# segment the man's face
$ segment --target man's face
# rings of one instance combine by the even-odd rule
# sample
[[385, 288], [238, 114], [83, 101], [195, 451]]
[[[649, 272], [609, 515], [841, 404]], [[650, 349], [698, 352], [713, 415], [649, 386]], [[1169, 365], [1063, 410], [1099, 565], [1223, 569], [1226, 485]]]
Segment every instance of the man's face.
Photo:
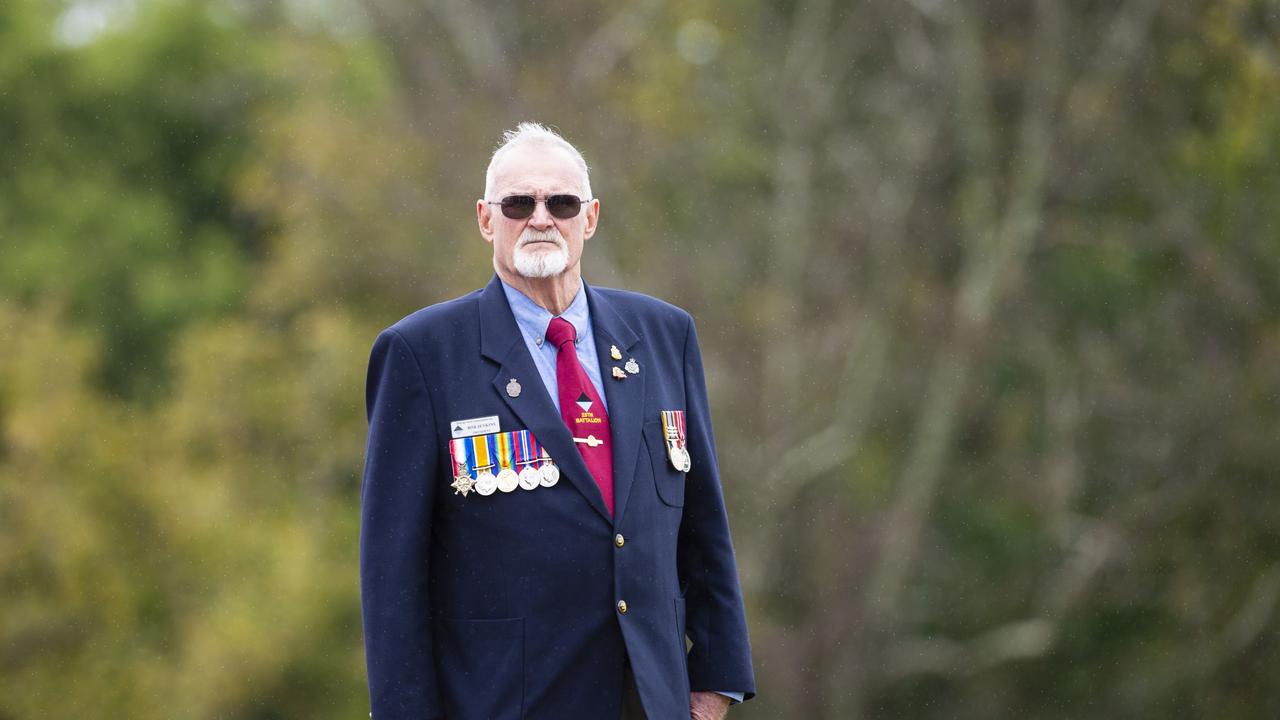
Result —
[[[495, 267], [509, 274], [533, 279], [558, 276], [579, 266], [585, 241], [594, 234], [599, 213], [599, 201], [585, 202], [577, 216], [559, 220], [548, 213], [545, 202], [537, 203], [533, 215], [523, 219], [506, 218], [499, 205], [490, 205], [482, 199], [477, 205], [478, 222], [483, 236], [493, 245]], [[494, 169], [494, 195], [491, 199], [496, 201], [511, 195], [530, 195], [541, 201], [551, 195], [565, 194], [583, 197], [581, 170], [568, 152], [560, 148], [536, 145], [517, 146], [504, 155]]]

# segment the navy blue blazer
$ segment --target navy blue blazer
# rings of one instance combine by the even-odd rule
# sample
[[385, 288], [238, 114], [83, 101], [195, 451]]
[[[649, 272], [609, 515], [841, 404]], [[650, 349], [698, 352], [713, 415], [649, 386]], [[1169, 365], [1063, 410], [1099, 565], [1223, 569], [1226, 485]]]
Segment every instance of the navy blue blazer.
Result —
[[[681, 309], [637, 293], [586, 287], [612, 430], [616, 513], [610, 518], [598, 489], [542, 383], [496, 276], [483, 290], [415, 312], [381, 333], [373, 347], [367, 379], [368, 443], [362, 496], [361, 587], [368, 676], [374, 720], [399, 718], [605, 720], [620, 717], [626, 662], [630, 663], [642, 704], [651, 720], [688, 719], [690, 690], [755, 691], [745, 617], [718, 471], [702, 363], [691, 317]], [[496, 415], [502, 432], [530, 429], [562, 471], [556, 486], [487, 495], [455, 493], [449, 451], [450, 421]], [[682, 474], [668, 460], [659, 412], [665, 410], [684, 410], [692, 467]], [[611, 376], [613, 345], [642, 369], [620, 381]], [[505, 391], [512, 377], [523, 384], [517, 398]]]

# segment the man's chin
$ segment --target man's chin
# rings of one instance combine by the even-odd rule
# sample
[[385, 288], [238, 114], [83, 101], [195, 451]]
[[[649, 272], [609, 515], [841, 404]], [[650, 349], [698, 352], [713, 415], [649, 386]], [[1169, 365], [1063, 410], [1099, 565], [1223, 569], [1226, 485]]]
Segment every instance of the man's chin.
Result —
[[545, 279], [560, 275], [568, 268], [567, 257], [558, 252], [527, 252], [522, 247], [514, 259], [515, 270], [522, 276], [531, 279]]

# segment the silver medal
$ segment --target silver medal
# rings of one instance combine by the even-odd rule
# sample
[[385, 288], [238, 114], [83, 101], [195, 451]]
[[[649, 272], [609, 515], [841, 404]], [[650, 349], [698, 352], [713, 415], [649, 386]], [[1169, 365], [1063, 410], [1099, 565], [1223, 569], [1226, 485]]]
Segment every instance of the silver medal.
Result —
[[539, 485], [541, 480], [541, 476], [538, 470], [531, 465], [527, 465], [520, 471], [518, 480], [520, 489], [529, 490], [536, 489]]
[[687, 472], [691, 464], [689, 454], [683, 447], [673, 446], [669, 448], [669, 456], [673, 466], [679, 471], [683, 472]]
[[488, 470], [484, 470], [478, 473], [473, 490], [484, 496], [492, 495], [497, 489], [497, 481], [494, 475]]
[[518, 486], [518, 476], [516, 472], [510, 468], [504, 468], [498, 474], [496, 478], [497, 488], [504, 493], [513, 492]]
[[540, 484], [544, 487], [552, 487], [558, 483], [560, 476], [560, 472], [557, 466], [553, 462], [549, 462], [540, 467]]

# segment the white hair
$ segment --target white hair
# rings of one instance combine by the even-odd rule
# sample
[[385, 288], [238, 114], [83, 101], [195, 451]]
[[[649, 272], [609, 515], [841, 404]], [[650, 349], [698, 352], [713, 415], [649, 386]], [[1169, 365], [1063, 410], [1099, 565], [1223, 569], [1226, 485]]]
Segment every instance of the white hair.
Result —
[[582, 187], [583, 199], [592, 198], [591, 193], [588, 166], [582, 154], [571, 144], [555, 131], [539, 123], [531, 122], [522, 122], [515, 129], [504, 132], [502, 141], [493, 153], [486, 171], [486, 178], [484, 199], [493, 200], [492, 194], [494, 187], [494, 172], [499, 160], [513, 148], [521, 145], [556, 147], [566, 150], [582, 172]]

